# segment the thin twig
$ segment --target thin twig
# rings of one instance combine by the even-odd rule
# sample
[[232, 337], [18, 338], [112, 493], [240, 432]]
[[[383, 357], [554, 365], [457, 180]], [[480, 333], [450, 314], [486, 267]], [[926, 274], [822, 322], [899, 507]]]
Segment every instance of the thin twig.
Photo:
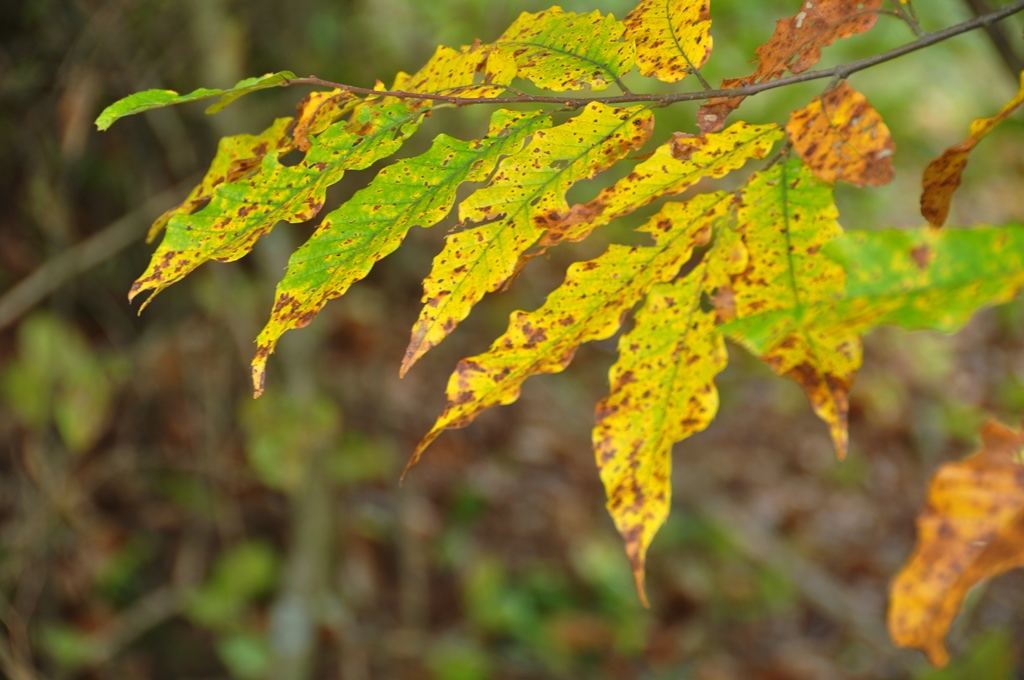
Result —
[[112, 257], [141, 237], [147, 225], [165, 210], [173, 206], [196, 181], [195, 176], [182, 183], [151, 198], [138, 208], [112, 223], [96, 234], [53, 257], [3, 294], [0, 298], [0, 329], [10, 325], [37, 304], [70, 280]]
[[905, 22], [918, 37], [924, 36], [926, 34], [921, 27], [916, 15], [913, 11], [912, 5], [902, 2], [902, 0], [892, 0], [896, 9], [895, 14]]
[[509, 104], [513, 103], [556, 104], [572, 108], [577, 108], [595, 102], [606, 104], [621, 104], [641, 102], [653, 102], [663, 105], [687, 101], [702, 101], [717, 98], [748, 97], [762, 92], [798, 83], [834, 77], [844, 79], [855, 73], [930, 46], [978, 28], [990, 26], [1008, 17], [1024, 10], [1024, 0], [1017, 0], [1012, 3], [994, 11], [934, 33], [927, 33], [915, 41], [874, 56], [826, 69], [801, 73], [782, 78], [730, 88], [680, 93], [646, 94], [626, 94], [603, 97], [586, 97], [526, 95], [507, 97], [469, 97], [390, 90], [376, 90], [337, 83], [314, 76], [289, 80], [286, 85], [303, 84], [330, 87], [357, 94], [373, 96], [386, 96], [407, 99], [440, 101], [457, 106], [484, 104]]

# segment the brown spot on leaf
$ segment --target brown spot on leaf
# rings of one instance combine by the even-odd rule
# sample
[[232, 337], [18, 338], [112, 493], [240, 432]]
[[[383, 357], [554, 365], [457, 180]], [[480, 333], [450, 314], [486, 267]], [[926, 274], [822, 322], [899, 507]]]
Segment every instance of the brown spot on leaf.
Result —
[[922, 270], [927, 269], [929, 265], [934, 257], [934, 253], [926, 244], [920, 244], [911, 250], [911, 256], [917, 266]]

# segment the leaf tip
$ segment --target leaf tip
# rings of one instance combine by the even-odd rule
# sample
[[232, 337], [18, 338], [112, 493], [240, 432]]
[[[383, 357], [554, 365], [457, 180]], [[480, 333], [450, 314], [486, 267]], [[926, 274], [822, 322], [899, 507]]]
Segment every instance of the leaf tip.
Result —
[[650, 604], [646, 593], [645, 580], [645, 571], [643, 565], [633, 567], [633, 574], [640, 602], [645, 609], [650, 609]]
[[400, 478], [400, 483], [404, 481], [409, 472], [419, 461], [423, 453], [445, 428], [435, 425], [423, 438], [420, 442], [404, 468]]
[[266, 358], [258, 355], [252, 362], [252, 380], [254, 389], [253, 398], [257, 399], [263, 394], [265, 387], [266, 374], [265, 370]]

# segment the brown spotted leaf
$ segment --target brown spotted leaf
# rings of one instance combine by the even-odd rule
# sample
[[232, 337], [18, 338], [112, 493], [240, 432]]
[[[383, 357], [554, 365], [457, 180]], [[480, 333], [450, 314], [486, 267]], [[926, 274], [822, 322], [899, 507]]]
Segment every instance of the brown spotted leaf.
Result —
[[728, 334], [743, 338], [744, 345], [760, 355], [777, 345], [796, 328], [807, 327], [863, 334], [880, 325], [897, 325], [911, 330], [928, 329], [951, 334], [962, 327], [979, 308], [1009, 301], [1024, 284], [1024, 227], [1020, 223], [1000, 226], [976, 225], [969, 228], [936, 230], [930, 227], [912, 230], [894, 229], [849, 232], [825, 244], [820, 251], [846, 271], [846, 290], [841, 300], [828, 298], [817, 303], [790, 308], [780, 308], [731, 321], [723, 330]]
[[258, 339], [256, 356], [253, 362], [253, 378], [257, 395], [262, 391], [266, 361], [284, 332], [307, 325], [328, 301], [344, 294], [352, 284], [366, 276], [374, 264], [397, 248], [412, 226], [431, 227], [447, 215], [455, 201], [456, 191], [464, 181], [485, 181], [501, 158], [519, 150], [527, 138], [538, 129], [550, 126], [550, 118], [537, 112], [524, 113], [499, 110], [493, 114], [489, 134], [480, 140], [463, 141], [444, 135], [438, 135], [429, 151], [419, 156], [399, 161], [381, 171], [369, 185], [336, 210], [328, 214], [309, 240], [291, 255], [285, 276], [278, 285], [271, 317]]
[[517, 311], [512, 314], [507, 332], [494, 342], [487, 353], [460, 361], [448, 384], [446, 408], [431, 430], [422, 440], [409, 464], [414, 465], [426, 447], [444, 430], [465, 427], [487, 408], [514, 402], [519, 396], [522, 384], [530, 375], [559, 372], [568, 365], [580, 344], [609, 337], [619, 329], [624, 315], [657, 283], [671, 281], [690, 257], [694, 247], [707, 243], [714, 224], [728, 215], [732, 194], [699, 195], [687, 203], [669, 203], [640, 230], [653, 235], [656, 245], [629, 247], [614, 244], [597, 259], [571, 264], [562, 285], [550, 294], [543, 306], [532, 312]]
[[645, 76], [653, 76], [664, 82], [680, 82], [686, 75], [697, 71], [707, 60], [712, 50], [711, 23], [708, 0], [640, 0], [636, 7], [623, 19], [627, 39], [633, 39], [636, 45], [636, 61], [640, 73]]
[[167, 211], [152, 224], [146, 238], [147, 242], [154, 240], [173, 217], [177, 215], [187, 216], [201, 209], [210, 201], [216, 188], [222, 184], [235, 182], [259, 170], [263, 157], [269, 153], [283, 153], [291, 148], [293, 138], [287, 133], [294, 120], [290, 118], [280, 118], [259, 135], [240, 134], [223, 138], [219, 142], [216, 154], [206, 174], [199, 184], [192, 190], [181, 204]]
[[921, 198], [921, 213], [933, 226], [942, 226], [946, 221], [954, 192], [959, 186], [971, 152], [978, 143], [1024, 103], [1024, 73], [1022, 73], [1020, 89], [1016, 95], [995, 117], [976, 119], [971, 125], [969, 137], [964, 141], [951, 147], [927, 166], [923, 178], [923, 192]]
[[702, 296], [729, 285], [730, 276], [744, 270], [747, 252], [733, 229], [719, 227], [713, 246], [704, 255], [700, 263], [682, 280], [654, 285], [637, 315], [634, 328], [618, 342], [619, 359], [610, 371], [611, 394], [596, 406], [596, 426], [592, 434], [597, 464], [608, 498], [608, 509], [622, 535], [641, 598], [646, 602], [644, 587], [645, 555], [654, 536], [669, 514], [671, 492], [671, 446], [709, 426], [717, 411], [718, 395], [713, 379], [726, 366], [727, 354], [714, 312], [701, 309]]
[[309, 138], [320, 133], [347, 113], [356, 105], [357, 101], [355, 97], [349, 93], [337, 89], [328, 91], [319, 91], [310, 93], [298, 106], [292, 133], [294, 147], [304, 152], [308, 151], [311, 143]]
[[489, 184], [470, 195], [459, 205], [462, 222], [484, 222], [450, 235], [424, 283], [424, 306], [414, 328], [402, 367], [403, 374], [421, 356], [447, 336], [485, 294], [498, 289], [512, 276], [520, 256], [538, 240], [551, 215], [560, 216], [568, 210], [564, 194], [578, 181], [589, 178], [643, 144], [651, 133], [654, 118], [649, 110], [641, 106], [618, 109], [592, 102], [579, 115], [560, 126], [537, 131], [525, 148], [503, 160]]
[[279, 155], [296, 148], [304, 152], [310, 147], [309, 136], [320, 133], [355, 104], [355, 97], [337, 90], [312, 92], [297, 106], [296, 118], [280, 118], [260, 135], [243, 134], [226, 137], [220, 141], [216, 155], [202, 181], [190, 193], [180, 205], [167, 211], [154, 222], [147, 235], [147, 242], [153, 241], [175, 214], [189, 215], [199, 210], [209, 202], [216, 187], [222, 184], [234, 182], [259, 170], [263, 157], [271, 151]]
[[625, 26], [610, 15], [603, 16], [597, 11], [587, 14], [568, 13], [556, 6], [538, 13], [524, 12], [498, 39], [492, 47], [516, 62], [518, 77], [529, 80], [539, 87], [555, 91], [579, 90], [585, 87], [595, 91], [606, 89], [632, 68], [635, 56], [633, 41], [623, 40]]
[[[412, 76], [400, 73], [392, 89], [411, 92], [470, 97], [495, 97], [502, 93], [516, 75], [514, 66], [501, 55], [496, 55], [497, 49], [491, 46], [472, 45], [457, 50], [440, 45], [425, 66]], [[486, 71], [487, 76], [482, 83], [474, 83], [477, 71]]]
[[[257, 241], [281, 221], [296, 223], [313, 219], [324, 203], [326, 188], [340, 180], [348, 170], [363, 169], [397, 151], [418, 126], [432, 105], [430, 100], [400, 99], [392, 97], [373, 97], [352, 104], [331, 93], [308, 97], [299, 107], [295, 145], [307, 151], [299, 164], [285, 166], [279, 161], [290, 145], [263, 156], [258, 171], [236, 181], [217, 185], [207, 204], [195, 213], [173, 215], [167, 224], [167, 231], [146, 272], [131, 286], [130, 299], [149, 290], [155, 295], [209, 260], [230, 262], [246, 255]], [[392, 88], [429, 94], [463, 93], [481, 96], [497, 96], [504, 88], [474, 85], [477, 71], [486, 67], [490, 54], [489, 50], [475, 46], [456, 50], [440, 46], [425, 66], [414, 75], [398, 74]], [[348, 121], [333, 122], [351, 109]]]
[[759, 355], [777, 374], [792, 378], [805, 390], [817, 415], [827, 423], [839, 458], [845, 456], [848, 438], [847, 429], [848, 393], [861, 362], [861, 336], [843, 327], [821, 327], [803, 323], [803, 310], [811, 306], [835, 304], [845, 293], [845, 273], [841, 266], [818, 251], [842, 233], [830, 187], [817, 179], [799, 159], [791, 159], [753, 176], [742, 192], [737, 217], [749, 255], [749, 266], [733, 283], [737, 319], [778, 313], [787, 325], [768, 346], [752, 344], [743, 324], [725, 326], [724, 331]]
[[888, 624], [891, 636], [897, 645], [921, 649], [936, 666], [944, 666], [949, 658], [944, 639], [969, 590], [980, 581], [1024, 565], [1024, 467], [1021, 455], [1024, 434], [991, 420], [982, 430], [982, 449], [965, 461], [943, 464], [931, 481], [926, 506], [917, 519], [917, 542], [914, 552], [891, 586]]
[[831, 184], [842, 180], [860, 187], [885, 185], [894, 177], [892, 158], [895, 146], [887, 127], [878, 113], [868, 102], [866, 98], [843, 81], [820, 97], [814, 99], [808, 106], [793, 113], [786, 128], [795, 148], [805, 163], [818, 177]]
[[592, 201], [574, 207], [551, 224], [541, 243], [549, 247], [564, 241], [581, 241], [595, 229], [609, 223], [616, 218], [630, 213], [660, 198], [680, 193], [706, 177], [717, 178], [743, 166], [749, 159], [763, 159], [783, 133], [776, 125], [754, 125], [738, 122], [722, 132], [696, 137], [678, 133], [668, 142], [658, 147], [650, 157], [636, 165], [630, 174], [604, 190]]
[[239, 259], [249, 252], [257, 240], [268, 232], [280, 221], [299, 223], [315, 217], [323, 204], [327, 187], [339, 180], [347, 170], [361, 169], [395, 152], [419, 124], [423, 114], [399, 102], [360, 103], [348, 124], [334, 124], [318, 136], [300, 163], [289, 166], [281, 164], [281, 153], [268, 153], [262, 157], [259, 170], [238, 180], [216, 186], [207, 204], [195, 213], [175, 215], [168, 221], [164, 238], [154, 254], [147, 270], [133, 285], [129, 295], [130, 300], [147, 290], [155, 294], [181, 279], [200, 265], [211, 260], [226, 262]]
[[[758, 65], [753, 74], [746, 77], [722, 80], [721, 88], [729, 89], [780, 78], [787, 72], [797, 74], [805, 71], [820, 61], [822, 49], [841, 39], [866, 32], [875, 25], [882, 0], [805, 0], [795, 15], [778, 21], [772, 37], [756, 50]], [[722, 129], [728, 115], [740, 105], [744, 97], [724, 97], [711, 100], [698, 110], [697, 118], [700, 129], [706, 132]]]

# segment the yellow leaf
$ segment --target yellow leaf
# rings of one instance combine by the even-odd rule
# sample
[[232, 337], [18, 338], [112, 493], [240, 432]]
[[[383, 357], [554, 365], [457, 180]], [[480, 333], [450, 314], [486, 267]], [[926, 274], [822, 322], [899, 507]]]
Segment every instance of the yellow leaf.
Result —
[[992, 420], [982, 429], [982, 450], [965, 461], [942, 465], [931, 481], [927, 503], [917, 520], [918, 537], [914, 553], [892, 583], [888, 619], [890, 634], [897, 645], [921, 649], [936, 666], [945, 666], [949, 658], [944, 639], [969, 590], [980, 581], [1024, 565], [1024, 470], [1020, 456], [1024, 435]]
[[861, 361], [861, 344], [859, 335], [845, 328], [811, 326], [803, 322], [803, 310], [814, 305], [826, 305], [842, 300], [846, 277], [841, 266], [819, 253], [821, 247], [842, 233], [831, 191], [798, 160], [794, 159], [774, 166], [753, 176], [743, 191], [736, 216], [749, 252], [749, 268], [734, 281], [736, 313], [739, 319], [785, 309], [785, 329], [777, 334], [775, 343], [768, 347], [753, 347], [742, 335], [730, 334], [757, 353], [777, 374], [791, 377], [805, 390], [815, 411], [828, 425], [839, 458], [845, 457], [848, 437], [847, 431], [848, 393]]
[[805, 163], [818, 177], [831, 184], [840, 179], [860, 187], [885, 185], [894, 177], [892, 158], [895, 146], [887, 127], [878, 113], [868, 102], [866, 98], [843, 81], [820, 97], [816, 98], [806, 107], [793, 113], [786, 128], [795, 148]]
[[632, 41], [622, 41], [625, 27], [611, 15], [603, 16], [597, 11], [585, 15], [567, 12], [556, 6], [536, 14], [524, 12], [495, 43], [493, 47], [514, 59], [518, 67], [518, 77], [530, 80], [539, 87], [555, 91], [578, 90], [587, 87], [595, 91], [604, 90], [632, 68], [635, 56], [635, 48]]
[[637, 315], [634, 328], [618, 341], [619, 359], [610, 371], [611, 394], [597, 405], [593, 438], [596, 460], [608, 498], [608, 509], [623, 537], [641, 599], [646, 603], [644, 588], [645, 556], [653, 537], [668, 516], [671, 496], [671, 446], [709, 426], [718, 409], [718, 395], [713, 379], [726, 366], [727, 354], [714, 312], [701, 310], [701, 296], [729, 283], [730, 276], [743, 270], [747, 254], [735, 231], [720, 227], [714, 245], [704, 254], [700, 264], [681, 281], [654, 285]]
[[536, 241], [552, 216], [560, 216], [568, 209], [564, 194], [577, 181], [590, 178], [644, 143], [651, 133], [653, 120], [652, 112], [641, 106], [619, 109], [591, 102], [581, 114], [560, 126], [536, 132], [523, 150], [504, 159], [489, 184], [466, 198], [460, 205], [461, 220], [486, 223], [450, 235], [442, 252], [435, 258], [431, 272], [424, 283], [424, 306], [414, 328], [402, 367], [403, 374], [421, 356], [447, 336], [485, 294], [501, 287], [513, 274], [520, 255]]
[[167, 211], [153, 222], [147, 235], [147, 243], [153, 240], [175, 215], [186, 216], [198, 211], [210, 201], [216, 188], [222, 184], [235, 182], [259, 170], [263, 157], [269, 153], [283, 153], [290, 149], [292, 140], [287, 132], [294, 119], [281, 117], [259, 135], [242, 134], [222, 138], [210, 167], [202, 180], [189, 194], [181, 204]]
[[[500, 56], [495, 55], [496, 50], [489, 46], [463, 46], [460, 51], [440, 45], [425, 66], [415, 74], [402, 79], [401, 83], [396, 82], [395, 89], [411, 92], [470, 97], [495, 97], [502, 93], [515, 76], [515, 70]], [[484, 83], [474, 84], [475, 74], [485, 68], [489, 76]]]
[[733, 195], [718, 193], [697, 196], [688, 203], [669, 203], [640, 230], [653, 236], [656, 245], [631, 247], [613, 245], [597, 259], [570, 265], [563, 285], [550, 294], [542, 307], [532, 312], [513, 312], [508, 330], [482, 355], [462, 360], [449, 380], [445, 411], [419, 445], [407, 468], [415, 464], [426, 447], [445, 429], [466, 427], [478, 414], [491, 407], [512, 403], [518, 398], [522, 384], [531, 374], [560, 372], [568, 365], [580, 344], [609, 337], [620, 328], [623, 315], [637, 303], [655, 283], [671, 281], [690, 257], [694, 247], [707, 243], [714, 224], [728, 214]]
[[336, 90], [312, 92], [298, 105], [292, 135], [295, 147], [304, 152], [308, 150], [311, 144], [310, 137], [319, 134], [355, 106], [357, 101], [354, 96], [348, 93], [335, 89]]
[[722, 132], [698, 137], [678, 133], [668, 142], [658, 147], [649, 158], [638, 164], [629, 175], [604, 190], [593, 200], [585, 204], [575, 206], [551, 225], [541, 244], [550, 247], [563, 241], [580, 242], [595, 229], [636, 210], [662, 197], [680, 193], [706, 177], [721, 177], [745, 164], [749, 159], [763, 159], [783, 133], [776, 125], [754, 125], [738, 122]]
[[947, 149], [944, 153], [930, 163], [926, 169], [923, 178], [923, 192], [921, 198], [921, 213], [933, 226], [942, 226], [947, 218], [953, 194], [959, 186], [971, 152], [978, 143], [1024, 103], [1024, 73], [1022, 73], [1020, 89], [1014, 98], [994, 117], [976, 119], [971, 125], [969, 137], [964, 141]]
[[643, 0], [622, 20], [626, 27], [626, 37], [635, 40], [637, 52], [636, 61], [640, 73], [645, 76], [653, 76], [664, 82], [677, 82], [698, 69], [707, 61], [712, 49], [712, 38], [709, 31], [711, 23], [708, 0]]

